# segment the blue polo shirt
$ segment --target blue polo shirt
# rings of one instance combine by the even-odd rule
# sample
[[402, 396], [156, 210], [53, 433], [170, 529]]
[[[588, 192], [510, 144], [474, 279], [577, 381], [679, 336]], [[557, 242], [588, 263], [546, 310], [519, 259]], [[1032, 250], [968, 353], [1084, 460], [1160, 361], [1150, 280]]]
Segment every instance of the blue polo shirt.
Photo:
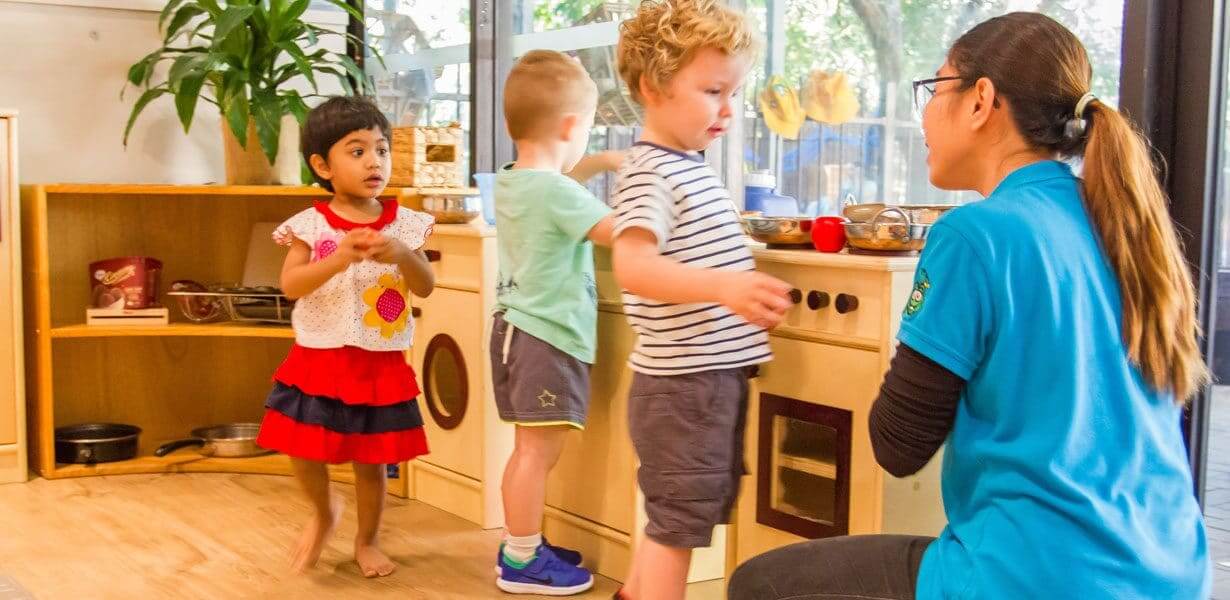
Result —
[[1016, 170], [986, 200], [952, 210], [932, 228], [900, 330], [899, 340], [968, 381], [943, 456], [942, 495], [949, 524], [925, 553], [917, 584], [918, 598], [1194, 599], [1208, 597], [1211, 577], [1205, 532], [1180, 431], [1180, 409], [1171, 394], [1153, 391], [1129, 360], [1122, 338], [1121, 303], [1116, 276], [1103, 254], [1081, 200], [1079, 182], [1066, 164], [1046, 160]]

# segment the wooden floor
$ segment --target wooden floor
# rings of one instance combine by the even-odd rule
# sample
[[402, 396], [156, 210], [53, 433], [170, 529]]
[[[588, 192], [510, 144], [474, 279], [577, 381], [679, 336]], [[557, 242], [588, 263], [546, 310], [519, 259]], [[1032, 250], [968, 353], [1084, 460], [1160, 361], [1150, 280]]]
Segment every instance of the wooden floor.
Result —
[[[25, 484], [0, 485], [0, 575], [12, 578], [39, 599], [80, 598], [348, 598], [444, 599], [449, 598], [512, 598], [494, 588], [492, 568], [500, 532], [482, 530], [458, 518], [417, 502], [389, 498], [382, 533], [382, 547], [400, 566], [392, 576], [375, 581], [362, 578], [350, 556], [355, 524], [352, 487], [337, 485], [347, 501], [345, 517], [315, 572], [301, 576], [290, 575], [285, 568], [288, 548], [310, 511], [289, 477], [215, 474], [169, 474], [98, 477], [52, 481], [37, 479]], [[717, 600], [724, 597], [720, 580], [691, 586], [688, 600]], [[599, 576], [593, 591], [576, 598], [610, 598], [618, 584]]]

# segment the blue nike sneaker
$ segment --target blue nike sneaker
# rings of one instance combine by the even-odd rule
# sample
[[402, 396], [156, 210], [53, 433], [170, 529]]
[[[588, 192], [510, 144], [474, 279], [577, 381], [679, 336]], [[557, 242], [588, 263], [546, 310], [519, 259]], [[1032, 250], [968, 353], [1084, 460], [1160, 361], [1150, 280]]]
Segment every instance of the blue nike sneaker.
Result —
[[[583, 562], [583, 558], [580, 552], [563, 547], [553, 545], [544, 537], [541, 544], [551, 549], [557, 557], [569, 564], [576, 566], [580, 566]], [[497, 576], [501, 575], [501, 558], [503, 554], [504, 544], [502, 541], [497, 551], [497, 561], [494, 569]]]
[[501, 551], [499, 558], [501, 573], [495, 584], [504, 592], [518, 594], [535, 594], [555, 596], [573, 595], [589, 590], [593, 584], [593, 577], [588, 570], [564, 561], [548, 546], [544, 544], [538, 548], [535, 556], [526, 563], [519, 566], [511, 564]]

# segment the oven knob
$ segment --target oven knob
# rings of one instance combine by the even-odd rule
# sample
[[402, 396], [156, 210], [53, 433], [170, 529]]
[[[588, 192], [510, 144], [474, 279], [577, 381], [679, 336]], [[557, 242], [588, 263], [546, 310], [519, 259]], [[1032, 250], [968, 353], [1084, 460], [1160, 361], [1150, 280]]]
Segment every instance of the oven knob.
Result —
[[838, 313], [843, 314], [849, 313], [857, 310], [859, 303], [858, 299], [856, 296], [845, 294], [837, 294], [835, 306]]
[[792, 288], [789, 292], [789, 297], [793, 304], [799, 304], [802, 300], [802, 292], [797, 288]]
[[807, 301], [808, 307], [815, 311], [826, 307], [830, 304], [830, 295], [825, 292], [813, 291], [808, 292]]

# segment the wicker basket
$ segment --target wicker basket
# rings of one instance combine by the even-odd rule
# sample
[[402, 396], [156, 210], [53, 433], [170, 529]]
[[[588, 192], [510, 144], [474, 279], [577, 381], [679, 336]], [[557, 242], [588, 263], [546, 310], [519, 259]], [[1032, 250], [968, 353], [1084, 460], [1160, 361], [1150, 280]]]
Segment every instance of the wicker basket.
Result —
[[465, 185], [463, 163], [463, 146], [464, 134], [459, 124], [454, 123], [447, 126], [417, 126], [392, 128], [392, 170], [389, 185], [400, 187], [461, 187]]

